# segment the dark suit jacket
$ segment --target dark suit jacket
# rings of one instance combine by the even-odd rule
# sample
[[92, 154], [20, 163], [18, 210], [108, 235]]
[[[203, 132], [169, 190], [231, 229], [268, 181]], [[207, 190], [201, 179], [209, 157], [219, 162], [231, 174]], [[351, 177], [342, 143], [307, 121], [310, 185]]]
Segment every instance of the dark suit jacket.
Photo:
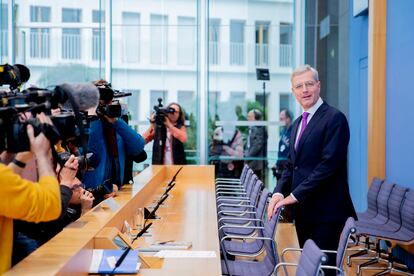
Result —
[[283, 194], [286, 198], [291, 192], [299, 202], [294, 205], [294, 217], [298, 220], [305, 221], [344, 222], [350, 216], [356, 216], [349, 192], [347, 172], [347, 152], [350, 135], [347, 120], [343, 113], [324, 102], [318, 109], [310, 121], [302, 135], [296, 151], [294, 147], [298, 129], [302, 116], [294, 121], [290, 141], [289, 155], [287, 167], [274, 190]]
[[[259, 157], [263, 158], [266, 157], [267, 145], [267, 132], [265, 126], [254, 126], [250, 128], [249, 133], [250, 146], [246, 150], [245, 157]], [[245, 162], [247, 163], [252, 170], [256, 171], [261, 170], [265, 167], [266, 160], [249, 160]]]

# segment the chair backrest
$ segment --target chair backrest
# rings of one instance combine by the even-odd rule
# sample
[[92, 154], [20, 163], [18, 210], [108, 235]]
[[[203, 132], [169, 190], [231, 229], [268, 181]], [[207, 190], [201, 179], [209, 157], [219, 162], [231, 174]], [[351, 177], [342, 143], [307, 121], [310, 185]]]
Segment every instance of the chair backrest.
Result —
[[379, 179], [375, 177], [374, 177], [371, 183], [371, 185], [368, 191], [367, 197], [368, 207], [368, 211], [375, 215], [378, 213], [378, 209], [377, 200], [379, 192], [381, 188], [381, 186], [384, 180]]
[[248, 184], [246, 188], [246, 193], [249, 197], [250, 196], [250, 192], [251, 193], [254, 186], [254, 185], [258, 179], [256, 175], [253, 173], [249, 176], [248, 183]]
[[241, 173], [240, 178], [240, 182], [243, 183], [246, 177], [247, 173], [249, 169], [249, 166], [246, 164], [245, 164]]
[[260, 193], [264, 185], [262, 181], [258, 179], [257, 179], [249, 196], [250, 204], [256, 206]]
[[356, 232], [355, 221], [353, 217], [349, 217], [346, 222], [340, 236], [339, 244], [338, 245], [336, 259], [336, 266], [341, 269], [342, 269], [343, 263], [344, 258], [349, 239], [350, 235], [355, 233]]
[[390, 197], [388, 201], [388, 211], [390, 219], [390, 221], [397, 230], [401, 227], [401, 209], [404, 201], [405, 195], [408, 189], [400, 186], [396, 184], [392, 190]]
[[270, 194], [266, 187], [264, 188], [261, 193], [259, 198], [256, 210], [256, 218], [259, 219], [263, 219], [264, 214], [266, 209], [268, 199]]
[[414, 192], [413, 190], [409, 190], [405, 195], [405, 199], [401, 211], [402, 227], [405, 231], [409, 233], [414, 234]]
[[248, 188], [251, 183], [250, 181], [252, 177], [254, 174], [254, 173], [251, 169], [247, 169], [249, 170], [246, 173], [246, 175], [243, 181], [241, 182], [245, 189], [246, 191], [250, 188]]
[[321, 265], [327, 261], [327, 256], [319, 248], [314, 242], [314, 241], [310, 239], [305, 242], [302, 253], [299, 260], [298, 266], [296, 272], [296, 276], [318, 276], [321, 268]]
[[264, 265], [267, 267], [265, 275], [270, 275], [274, 270], [276, 266], [279, 262], [278, 254], [277, 253], [276, 242], [274, 239], [275, 234], [279, 220], [281, 210], [279, 207], [279, 209], [269, 222], [266, 218], [262, 219], [264, 220], [264, 230], [262, 231], [263, 237], [269, 238], [273, 241], [267, 240], [264, 241], [264, 247], [266, 251], [266, 256], [264, 260]]
[[387, 218], [389, 217], [388, 212], [388, 201], [392, 190], [395, 185], [395, 184], [388, 182], [390, 181], [385, 180], [381, 186], [381, 188], [378, 195], [377, 202], [378, 209], [378, 213], [377, 217], [380, 216]]

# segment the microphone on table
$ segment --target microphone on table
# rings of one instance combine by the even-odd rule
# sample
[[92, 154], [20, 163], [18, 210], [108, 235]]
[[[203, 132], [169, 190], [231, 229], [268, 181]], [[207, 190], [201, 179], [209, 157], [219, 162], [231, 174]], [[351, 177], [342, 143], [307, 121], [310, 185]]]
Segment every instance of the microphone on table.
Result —
[[167, 186], [168, 186], [172, 185], [175, 181], [177, 176], [181, 170], [182, 170], [183, 166], [181, 167], [180, 168], [173, 177], [170, 181]]
[[[118, 268], [120, 266], [128, 254], [131, 249], [132, 249], [131, 246], [128, 245], [128, 246], [122, 254], [115, 264], [114, 268], [110, 274], [114, 274], [117, 267]], [[131, 242], [131, 244], [134, 243], [137, 238], [143, 235], [148, 229], [152, 224], [151, 222], [150, 224], [149, 224], [143, 228]]]

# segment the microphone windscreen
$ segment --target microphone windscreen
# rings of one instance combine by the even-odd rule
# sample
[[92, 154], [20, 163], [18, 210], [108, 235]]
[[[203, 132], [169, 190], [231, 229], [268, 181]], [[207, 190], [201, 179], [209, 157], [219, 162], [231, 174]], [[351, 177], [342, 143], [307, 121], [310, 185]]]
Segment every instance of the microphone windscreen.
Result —
[[[86, 111], [86, 110], [97, 106], [99, 101], [99, 92], [97, 87], [91, 83], [68, 84], [66, 83], [59, 86], [64, 92], [73, 96], [74, 100], [78, 106], [80, 111]], [[63, 106], [66, 108], [70, 108], [70, 102], [66, 100], [66, 102]]]

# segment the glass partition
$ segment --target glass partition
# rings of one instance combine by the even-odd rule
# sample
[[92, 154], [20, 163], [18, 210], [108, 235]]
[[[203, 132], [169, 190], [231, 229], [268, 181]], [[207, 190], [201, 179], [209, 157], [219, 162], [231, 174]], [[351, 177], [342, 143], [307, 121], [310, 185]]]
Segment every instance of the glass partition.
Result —
[[[154, 108], [158, 103], [157, 99], [161, 97], [164, 107], [173, 101], [179, 103], [185, 111], [188, 140], [184, 144], [188, 163], [199, 163], [196, 145], [197, 123], [196, 111], [197, 85], [197, 21], [197, 0], [175, 1], [164, 0], [156, 1], [132, 1], [122, 0], [112, 4], [112, 84], [118, 89], [131, 92], [133, 96], [122, 100], [129, 108], [131, 123], [139, 133], [143, 133], [149, 126], [149, 119]], [[152, 141], [145, 148], [148, 155], [147, 164], [151, 164], [152, 148]]]
[[[51, 86], [64, 82], [80, 82], [106, 78], [112, 82], [113, 87], [121, 91], [130, 92], [132, 96], [121, 98], [121, 102], [128, 106], [130, 124], [141, 134], [149, 127], [149, 118], [158, 98], [162, 98], [164, 106], [171, 102], [178, 102], [185, 109], [188, 140], [185, 144], [188, 163], [203, 163], [200, 152], [211, 151], [212, 147], [200, 149], [197, 142], [199, 122], [208, 122], [208, 143], [212, 146], [214, 131], [221, 132], [221, 143], [225, 144], [232, 140], [237, 127], [240, 134], [242, 144], [237, 157], [239, 167], [246, 161], [264, 161], [263, 177], [271, 181], [270, 169], [276, 160], [280, 130], [279, 113], [282, 108], [295, 109], [294, 99], [291, 95], [289, 79], [293, 64], [294, 48], [294, 24], [293, 20], [294, 0], [240, 1], [213, 0], [207, 1], [194, 0], [120, 1], [103, 0], [71, 1], [34, 0], [30, 1], [16, 0], [12, 2], [14, 6], [13, 32], [9, 35], [8, 2], [3, 0], [0, 7], [0, 56], [2, 63], [9, 61], [27, 65], [31, 71], [30, 84], [42, 87]], [[263, 154], [256, 156], [246, 155], [250, 128], [254, 125], [265, 127], [267, 133]], [[233, 174], [231, 162], [234, 155], [210, 152], [208, 163], [226, 161], [221, 164]], [[202, 54], [208, 56], [207, 87], [201, 87], [199, 76], [204, 74], [204, 67], [197, 62]], [[263, 113], [263, 118], [254, 122], [247, 122], [247, 114], [252, 108]], [[256, 68], [270, 69], [270, 80], [257, 80]], [[204, 22], [200, 22], [198, 6], [203, 5], [200, 10], [208, 9], [208, 19]], [[198, 109], [199, 103], [207, 103], [208, 114], [199, 114]], [[145, 163], [151, 163], [152, 142], [145, 147], [149, 157]], [[208, 91], [206, 98], [201, 98], [199, 88]], [[206, 43], [206, 53], [201, 53], [200, 43]], [[198, 31], [208, 29], [207, 33], [200, 38]], [[14, 46], [10, 50], [8, 46], [12, 37]]]
[[[208, 71], [209, 163], [216, 165], [216, 174], [223, 176], [237, 177], [240, 173], [244, 163], [249, 164], [268, 186], [274, 186], [274, 182], [270, 168], [276, 163], [280, 133], [283, 129], [283, 123], [279, 123], [279, 114], [282, 109], [287, 108], [293, 111], [295, 104], [290, 91], [290, 75], [293, 64], [293, 27], [294, 1], [239, 1], [209, 0], [209, 29], [208, 42], [209, 64]], [[269, 69], [270, 80], [258, 80], [256, 73], [257, 68]], [[248, 113], [253, 110], [256, 120], [248, 120]]]
[[5, 1], [0, 1], [0, 60], [1, 64], [8, 62], [9, 62], [9, 51], [8, 47], [9, 39], [9, 31], [8, 4], [8, 0], [3, 0]]
[[[15, 62], [24, 64], [29, 67], [32, 74], [28, 84], [43, 87], [55, 85], [65, 82], [82, 82], [91, 81], [103, 77], [104, 71], [102, 61], [104, 57], [104, 35], [105, 19], [103, 15], [104, 0], [61, 2], [63, 1], [32, 1], [14, 0], [15, 18], [14, 22], [15, 26], [14, 40]], [[2, 43], [3, 41], [3, 28], [2, 30]]]

